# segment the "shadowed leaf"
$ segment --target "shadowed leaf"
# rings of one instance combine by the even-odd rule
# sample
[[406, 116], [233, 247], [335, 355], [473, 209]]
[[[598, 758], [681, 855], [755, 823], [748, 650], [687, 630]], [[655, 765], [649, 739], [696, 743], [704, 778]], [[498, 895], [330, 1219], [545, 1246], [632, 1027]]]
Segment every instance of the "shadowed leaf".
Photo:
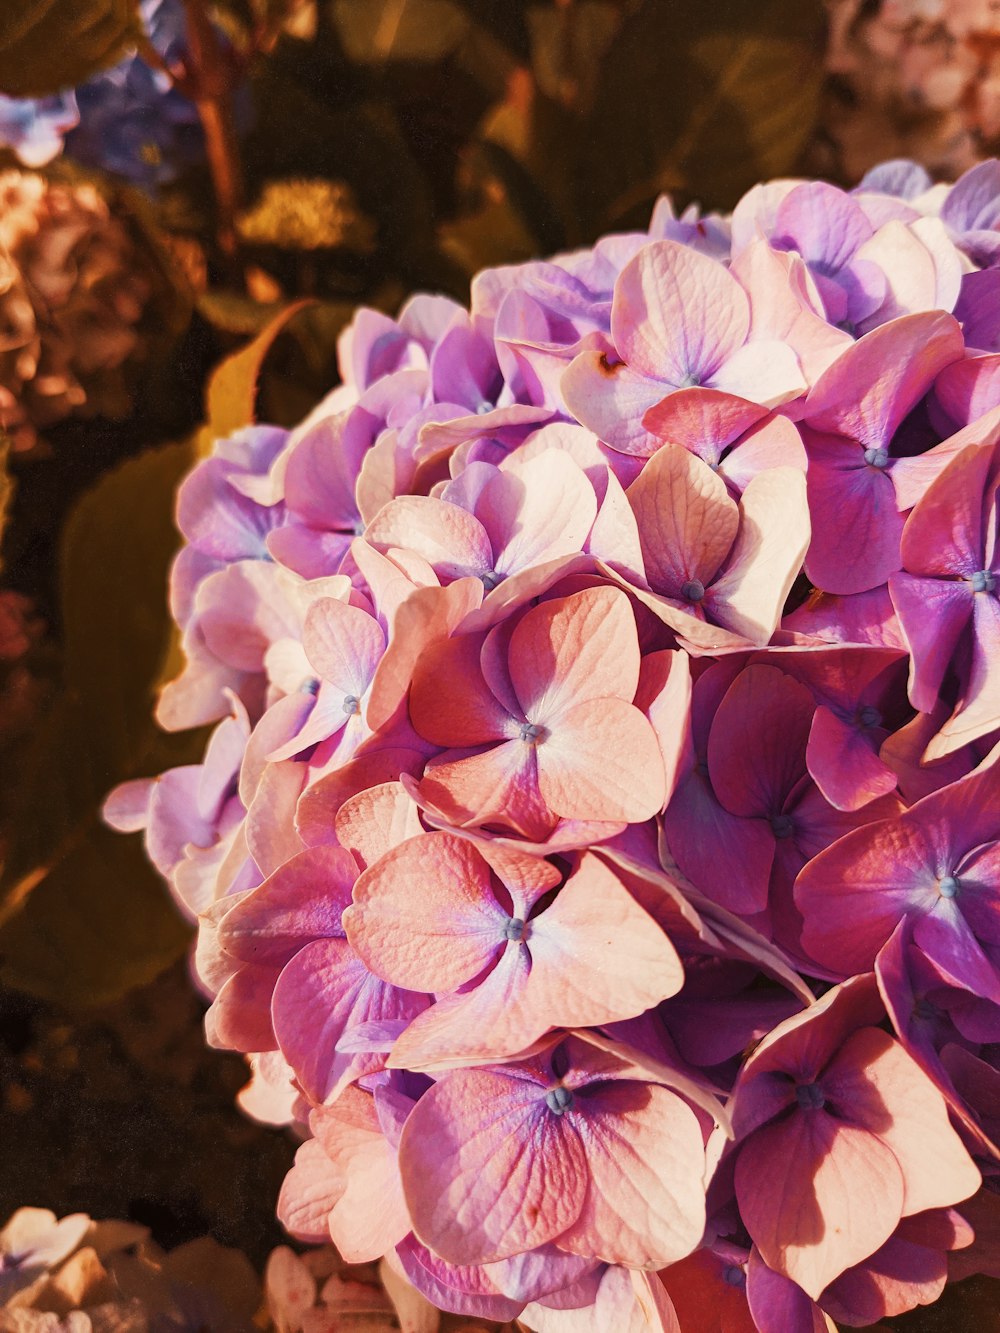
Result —
[[122, 55], [138, 28], [135, 0], [4, 0], [0, 10], [0, 91], [11, 96], [44, 96], [82, 83], [95, 73], [112, 64]]
[[98, 1002], [152, 977], [182, 951], [186, 936], [160, 880], [146, 860], [139, 841], [111, 834], [100, 825], [97, 813], [108, 789], [120, 781], [195, 759], [203, 746], [204, 734], [163, 735], [152, 721], [154, 689], [171, 638], [165, 591], [168, 567], [179, 540], [173, 522], [175, 488], [194, 457], [187, 442], [144, 453], [106, 476], [77, 503], [63, 534], [60, 577], [64, 639], [63, 676], [52, 707], [39, 726], [17, 777], [12, 843], [0, 887], [0, 980], [67, 1003]]
[[190, 934], [149, 862], [138, 838], [124, 838], [94, 820], [34, 887], [24, 908], [0, 930], [0, 979], [4, 984], [70, 1007], [106, 1004], [134, 987], [150, 981], [184, 952]]
[[816, 0], [764, 0], [752, 6], [741, 0], [722, 0], [707, 6], [696, 0], [647, 1], [626, 23], [606, 56], [592, 112], [581, 129], [588, 170], [580, 173], [581, 200], [601, 227], [646, 220], [651, 203], [661, 191], [674, 191], [709, 206], [731, 206], [752, 184], [791, 172], [813, 130], [822, 78], [823, 6]]

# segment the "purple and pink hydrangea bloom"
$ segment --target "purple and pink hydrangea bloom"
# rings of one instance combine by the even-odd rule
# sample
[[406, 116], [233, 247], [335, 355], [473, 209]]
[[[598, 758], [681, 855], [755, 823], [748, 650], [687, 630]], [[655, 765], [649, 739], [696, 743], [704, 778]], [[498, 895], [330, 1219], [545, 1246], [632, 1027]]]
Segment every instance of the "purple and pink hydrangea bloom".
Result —
[[118, 789], [107, 810], [118, 827], [144, 828], [150, 854], [200, 931], [193, 967], [209, 998], [209, 1040], [245, 1053], [255, 1073], [243, 1105], [272, 1123], [295, 1122], [306, 1137], [278, 1204], [285, 1226], [304, 1241], [334, 1240], [350, 1260], [383, 1262], [440, 1309], [556, 1333], [638, 1329], [802, 1333], [866, 1324], [936, 1300], [949, 1276], [999, 1271], [1000, 811], [1000, 404], [998, 290], [1000, 168], [978, 169], [946, 192], [897, 163], [848, 194], [815, 182], [778, 182], [752, 190], [728, 219], [657, 211], [649, 233], [606, 238], [591, 250], [478, 275], [469, 311], [444, 298], [414, 297], [397, 319], [362, 311], [340, 344], [342, 384], [291, 434], [259, 425], [221, 443], [182, 486], [172, 601], [188, 664], [159, 700], [166, 727], [217, 724], [203, 763]]

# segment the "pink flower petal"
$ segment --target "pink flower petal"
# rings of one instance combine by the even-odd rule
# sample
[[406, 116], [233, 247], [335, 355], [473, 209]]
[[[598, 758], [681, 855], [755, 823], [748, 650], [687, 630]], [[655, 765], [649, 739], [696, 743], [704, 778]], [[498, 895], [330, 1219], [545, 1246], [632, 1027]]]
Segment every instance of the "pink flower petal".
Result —
[[551, 731], [537, 746], [538, 784], [542, 798], [553, 813], [566, 819], [640, 822], [660, 812], [665, 799], [665, 774], [656, 735], [647, 719], [632, 705], [613, 697], [585, 700], [551, 718]]
[[806, 758], [809, 771], [826, 800], [840, 810], [854, 811], [896, 788], [896, 775], [877, 755], [857, 728], [850, 725], [822, 704], [816, 709], [809, 735]]
[[719, 470], [726, 481], [739, 492], [744, 491], [750, 482], [758, 473], [777, 468], [792, 468], [803, 473], [807, 471], [807, 455], [799, 432], [788, 419], [780, 415], [772, 415], [747, 432], [737, 446], [722, 460]]
[[804, 773], [806, 748], [815, 705], [807, 688], [772, 666], [756, 665], [746, 668], [734, 681], [716, 711], [708, 741], [708, 766], [714, 793], [730, 813], [746, 817], [772, 817], [779, 813], [788, 795]]
[[502, 1267], [498, 1264], [461, 1266], [446, 1263], [410, 1235], [397, 1246], [394, 1256], [408, 1280], [440, 1309], [459, 1313], [468, 1318], [507, 1320], [517, 1317], [523, 1307], [523, 1302], [505, 1297], [494, 1277]]
[[666, 386], [629, 367], [624, 361], [611, 362], [604, 352], [583, 350], [570, 364], [561, 376], [560, 389], [563, 399], [573, 416], [612, 448], [630, 456], [648, 457], [656, 451], [660, 441], [643, 426], [645, 413], [662, 400]]
[[348, 850], [364, 870], [393, 848], [423, 831], [417, 806], [398, 781], [390, 781], [367, 789], [348, 799], [338, 810], [335, 823], [336, 835], [340, 845]]
[[328, 1219], [331, 1206], [341, 1187], [341, 1178], [320, 1143], [314, 1139], [309, 1139], [298, 1148], [293, 1166], [283, 1181], [277, 1204], [278, 1218], [289, 1234], [306, 1243], [319, 1244], [326, 1242], [329, 1236]]
[[551, 1026], [595, 1026], [640, 1014], [676, 992], [683, 983], [683, 969], [675, 949], [659, 926], [634, 900], [611, 870], [595, 857], [586, 853], [550, 907], [529, 921], [524, 938], [532, 961], [522, 1005]]
[[332, 1201], [328, 1217], [329, 1233], [346, 1263], [365, 1263], [379, 1258], [398, 1243], [410, 1230], [395, 1153], [381, 1131], [374, 1096], [355, 1087], [346, 1087], [332, 1106], [317, 1108], [310, 1118], [310, 1126], [326, 1153], [339, 1187]]
[[733, 444], [740, 436], [769, 415], [768, 410], [758, 403], [708, 388], [696, 387], [679, 390], [669, 395], [647, 412], [643, 424], [664, 443], [679, 444], [700, 457], [710, 465], [718, 465], [725, 449]]
[[904, 1191], [902, 1172], [892, 1151], [868, 1131], [835, 1119], [823, 1109], [796, 1110], [789, 1119], [758, 1128], [741, 1147], [735, 1170], [736, 1191], [743, 1220], [767, 1265], [797, 1283], [814, 1300], [840, 1274], [878, 1249], [890, 1236], [902, 1214]]
[[803, 474], [793, 468], [779, 467], [752, 476], [744, 490], [739, 505], [739, 530], [724, 571], [711, 588], [711, 613], [720, 624], [754, 643], [765, 644], [773, 633], [810, 542], [810, 517]]
[[870, 1258], [844, 1274], [834, 1282], [824, 1295], [824, 1308], [849, 1326], [870, 1325], [882, 1318], [906, 1313], [919, 1305], [932, 1305], [944, 1291], [948, 1273], [947, 1257], [943, 1250], [912, 1243], [900, 1236], [901, 1228]]
[[522, 1322], [535, 1333], [613, 1333], [682, 1333], [676, 1313], [659, 1277], [655, 1274], [637, 1271], [614, 1265], [605, 1270], [592, 1303], [560, 1309], [541, 1303], [529, 1305], [522, 1317]]
[[1000, 606], [997, 597], [987, 594], [974, 594], [973, 625], [974, 635], [971, 661], [966, 688], [953, 716], [942, 726], [939, 741], [946, 737], [947, 743], [939, 748], [929, 746], [928, 757], [933, 758], [939, 753], [947, 753], [988, 736], [1000, 726]]
[[897, 616], [911, 653], [908, 692], [911, 703], [922, 711], [930, 712], [935, 708], [945, 676], [964, 632], [972, 617], [975, 595], [967, 582], [914, 576], [903, 571], [892, 575], [889, 580], [889, 590]]
[[446, 581], [472, 573], [478, 575], [492, 569], [494, 561], [490, 540], [481, 522], [472, 514], [449, 502], [417, 495], [395, 498], [379, 512], [366, 529], [364, 538], [378, 548], [400, 547], [412, 549], [425, 558]]
[[737, 252], [730, 270], [748, 293], [751, 309], [751, 339], [780, 339], [796, 353], [807, 383], [813, 386], [823, 373], [853, 342], [851, 335], [832, 326], [822, 314], [822, 303], [805, 263], [800, 254], [774, 250], [762, 236]]
[[632, 368], [675, 387], [682, 387], [688, 376], [706, 379], [744, 344], [750, 327], [749, 306], [745, 293], [722, 265], [674, 241], [656, 241], [644, 247], [623, 269], [615, 285], [610, 329], [617, 350]]
[[397, 608], [392, 620], [390, 642], [373, 679], [367, 712], [368, 725], [375, 732], [392, 718], [407, 692], [416, 664], [431, 644], [447, 638], [468, 614], [480, 606], [484, 589], [479, 579], [459, 579], [445, 588], [428, 587], [415, 590]]
[[273, 1050], [277, 1044], [270, 1012], [272, 996], [279, 974], [279, 966], [252, 963], [243, 966], [224, 982], [206, 1016], [206, 1040], [210, 1046], [244, 1052], [261, 1052]]
[[545, 1086], [498, 1069], [459, 1070], [443, 1077], [418, 1101], [405, 1126], [400, 1145], [400, 1163], [404, 1192], [416, 1235], [440, 1257], [453, 1264], [486, 1264], [530, 1249], [564, 1234], [580, 1214], [587, 1188], [588, 1172], [587, 1156], [579, 1132], [547, 1108]]
[[476, 510], [490, 537], [494, 557], [492, 570], [507, 575], [561, 557], [573, 555], [582, 549], [597, 513], [597, 503], [593, 488], [581, 468], [565, 453], [552, 449], [524, 462], [512, 462], [489, 481], [480, 494]]
[[[693, 772], [681, 783], [665, 811], [663, 827], [670, 850], [684, 874], [701, 890], [728, 910], [743, 915], [751, 915], [766, 909], [775, 842], [771, 827], [762, 819], [745, 818], [732, 814], [719, 803], [706, 776]], [[734, 876], [730, 870], [733, 864], [740, 864], [740, 875]]]
[[588, 1094], [577, 1092], [589, 1174], [583, 1206], [575, 1223], [558, 1238], [559, 1246], [569, 1251], [639, 1268], [661, 1267], [680, 1259], [697, 1247], [705, 1230], [702, 1137], [695, 1114], [678, 1096], [656, 1085], [629, 1081], [599, 1084]]
[[835, 433], [857, 442], [862, 447], [887, 447], [898, 426], [945, 366], [964, 357], [964, 346], [959, 325], [953, 317], [940, 311], [901, 316], [865, 335], [837, 359], [814, 386], [806, 402], [805, 419], [815, 431]]
[[247, 815], [246, 834], [248, 850], [264, 876], [273, 872], [303, 849], [304, 845], [295, 828], [294, 812], [306, 778], [305, 766], [293, 762], [268, 764], [262, 775]]
[[992, 446], [969, 445], [953, 458], [938, 477], [931, 483], [908, 519], [901, 541], [902, 563], [906, 570], [914, 575], [967, 576], [983, 568], [985, 551], [983, 501], [996, 453]]
[[899, 546], [904, 520], [897, 508], [895, 489], [885, 471], [864, 463], [861, 452], [845, 441], [809, 435], [807, 442], [809, 465], [806, 480], [813, 536], [805, 560], [805, 572], [817, 587], [828, 592], [846, 594], [865, 592], [882, 584], [900, 567]]
[[320, 677], [336, 687], [339, 693], [359, 698], [365, 694], [386, 646], [385, 634], [374, 618], [358, 608], [330, 598], [323, 598], [314, 603], [306, 617], [303, 632], [303, 645], [308, 659]]
[[866, 1027], [852, 1034], [824, 1072], [821, 1085], [829, 1101], [854, 1124], [865, 1127], [892, 1151], [903, 1177], [902, 1217], [934, 1208], [950, 1206], [974, 1194], [982, 1181], [978, 1170], [949, 1121], [947, 1105], [940, 1093], [898, 1042], [878, 1029]]
[[970, 446], [993, 447], [1000, 439], [1000, 405], [994, 408], [947, 439], [923, 453], [893, 460], [890, 470], [897, 497], [897, 505], [902, 512], [913, 508], [950, 463]]
[[684, 597], [684, 588], [695, 580], [705, 589], [712, 583], [736, 540], [740, 515], [723, 482], [702, 460], [686, 450], [673, 445], [664, 445], [652, 458], [626, 494], [637, 520], [646, 576], [652, 589], [674, 598]]
[[752, 1247], [747, 1268], [746, 1297], [753, 1320], [752, 1326], [759, 1333], [788, 1333], [794, 1329], [796, 1333], [829, 1333], [830, 1324], [824, 1313], [796, 1283], [766, 1265], [757, 1248]]
[[438, 998], [430, 1008], [417, 1015], [393, 1045], [388, 1066], [416, 1071], [436, 1071], [488, 1062], [497, 1062], [524, 1051], [556, 1024], [548, 1015], [524, 1005], [525, 986], [532, 964], [527, 950], [512, 942], [504, 943], [501, 935], [502, 952], [489, 975], [471, 990]]
[[655, 731], [663, 762], [666, 780], [665, 803], [669, 801], [677, 785], [690, 743], [688, 722], [692, 692], [689, 655], [678, 650], [665, 650], [645, 655], [642, 660], [635, 704], [648, 718]]
[[470, 842], [447, 833], [429, 833], [412, 838], [386, 854], [363, 874], [355, 887], [354, 904], [344, 915], [349, 940], [369, 967], [394, 984], [421, 991], [451, 991], [479, 973], [503, 947], [507, 915], [490, 890], [490, 868]]
[[[908, 906], [923, 855], [914, 867], [902, 860], [903, 839], [894, 837], [902, 863], [897, 867], [883, 842], [881, 846], [872, 836], [876, 831], [889, 833], [890, 821], [884, 821], [882, 827], [870, 825], [847, 835], [810, 862], [796, 880], [795, 901], [805, 920], [802, 938], [803, 948], [812, 956], [846, 974], [862, 972], [870, 968], [881, 945], [885, 943]], [[928, 884], [934, 882], [928, 871]]]
[[299, 952], [283, 970], [274, 989], [272, 1012], [277, 1041], [305, 1094], [316, 1104], [332, 1100], [350, 1083], [383, 1067], [384, 1058], [376, 1054], [340, 1054], [336, 1045], [344, 1033], [366, 1021], [411, 1017], [426, 1006], [428, 997], [392, 987], [370, 974], [345, 939], [329, 939], [312, 942]]
[[391, 746], [375, 749], [351, 759], [304, 790], [296, 806], [295, 823], [305, 843], [311, 846], [336, 843], [335, 826], [337, 815], [349, 799], [362, 792], [388, 782], [395, 782], [401, 775], [419, 773], [423, 768], [428, 753], [433, 748], [424, 743], [424, 750], [402, 746]]
[[325, 846], [303, 850], [280, 867], [227, 914], [219, 928], [219, 943], [231, 954], [248, 962], [284, 963], [306, 943], [313, 939], [344, 935], [340, 913], [351, 904], [351, 892], [357, 871], [353, 858], [340, 847]]
[[631, 702], [638, 684], [640, 657], [634, 619], [626, 596], [611, 587], [597, 587], [537, 605], [522, 618], [511, 636], [508, 659], [512, 683], [519, 702], [529, 720], [544, 724], [549, 717], [584, 701], [607, 698]]
[[776, 407], [802, 395], [808, 387], [796, 354], [784, 341], [762, 339], [747, 343], [727, 358], [712, 374], [710, 384], [720, 390], [743, 397], [750, 397], [768, 407]]
[[156, 779], [137, 779], [121, 783], [115, 787], [105, 800], [101, 813], [103, 820], [118, 832], [129, 833], [140, 831], [147, 826], [151, 796]]
[[451, 823], [461, 826], [501, 825], [533, 841], [543, 841], [553, 830], [557, 818], [542, 797], [539, 790], [536, 747], [519, 739], [500, 744], [481, 753], [450, 759], [451, 752], [428, 764], [416, 793], [419, 800], [430, 803]]
[[491, 690], [480, 671], [480, 655], [484, 642], [480, 635], [458, 635], [429, 646], [417, 662], [409, 699], [410, 718], [416, 730], [433, 743], [448, 747], [473, 746], [509, 738], [517, 733], [517, 724]]

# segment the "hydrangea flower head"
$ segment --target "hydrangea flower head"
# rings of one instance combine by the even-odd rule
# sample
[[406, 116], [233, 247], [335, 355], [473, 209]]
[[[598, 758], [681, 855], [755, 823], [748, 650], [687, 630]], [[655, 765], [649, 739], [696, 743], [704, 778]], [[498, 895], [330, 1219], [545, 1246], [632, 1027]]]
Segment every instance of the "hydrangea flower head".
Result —
[[[339, 343], [341, 383], [290, 433], [256, 424], [219, 443], [181, 488], [177, 514], [186, 539], [170, 589], [187, 665], [160, 697], [167, 726], [215, 725], [203, 762], [118, 789], [106, 811], [117, 826], [138, 829], [185, 911], [199, 919], [195, 972], [209, 998], [208, 1039], [247, 1055], [254, 1076], [240, 1103], [269, 1123], [295, 1121], [303, 1138], [277, 1207], [294, 1237], [335, 1244], [450, 1316], [521, 1323], [539, 1333], [706, 1329], [710, 1333], [823, 1333], [833, 1319], [856, 1327], [937, 1299], [950, 1272], [995, 1271], [1000, 999], [994, 898], [1000, 685], [994, 668], [1000, 327], [995, 317], [996, 172], [932, 192], [918, 167], [895, 162], [847, 193], [815, 182], [770, 182], [750, 192], [729, 218], [703, 220], [661, 204], [648, 231], [603, 238], [591, 249], [477, 275], [468, 311], [441, 297], [415, 296], [397, 317], [362, 311]], [[287, 1304], [315, 1315], [315, 1282], [282, 1258]]]

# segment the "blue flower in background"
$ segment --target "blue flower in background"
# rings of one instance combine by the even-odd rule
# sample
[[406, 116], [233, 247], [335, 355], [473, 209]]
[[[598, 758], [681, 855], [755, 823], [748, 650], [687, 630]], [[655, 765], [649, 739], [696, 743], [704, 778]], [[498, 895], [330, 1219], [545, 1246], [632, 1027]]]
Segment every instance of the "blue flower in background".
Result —
[[[12, 99], [0, 95], [0, 146], [10, 146], [27, 167], [39, 167], [52, 160], [64, 147], [67, 155], [83, 165], [112, 173], [151, 193], [205, 158], [204, 138], [198, 113], [193, 102], [176, 88], [167, 75], [149, 64], [134, 50], [117, 64], [99, 73], [75, 90], [42, 99]], [[186, 26], [183, 0], [140, 0], [140, 14], [151, 44], [168, 66], [183, 66], [186, 52]], [[245, 126], [251, 117], [246, 96], [237, 99], [237, 119]]]
[[67, 137], [66, 152], [80, 163], [110, 171], [148, 190], [174, 179], [182, 169], [203, 157], [203, 140], [195, 105], [170, 85], [165, 78], [136, 56], [97, 76], [77, 90], [81, 124]]
[[186, 27], [184, 7], [180, 0], [141, 0], [139, 7], [140, 15], [150, 40], [158, 52], [170, 63], [181, 59], [185, 49]]
[[40, 99], [16, 99], [0, 95], [0, 146], [9, 147], [26, 167], [36, 168], [47, 164], [62, 151], [64, 135], [77, 124], [79, 117], [76, 100], [71, 90]]
[[[203, 138], [197, 112], [192, 102], [172, 86], [168, 77], [150, 67], [138, 53], [132, 53], [117, 65], [95, 76], [76, 91], [81, 116], [79, 125], [67, 138], [65, 151], [77, 161], [118, 175], [149, 191], [174, 179], [184, 168], [200, 161], [204, 154]], [[168, 64], [183, 60], [185, 37], [184, 9], [179, 0], [144, 0], [139, 9], [152, 45]]]

